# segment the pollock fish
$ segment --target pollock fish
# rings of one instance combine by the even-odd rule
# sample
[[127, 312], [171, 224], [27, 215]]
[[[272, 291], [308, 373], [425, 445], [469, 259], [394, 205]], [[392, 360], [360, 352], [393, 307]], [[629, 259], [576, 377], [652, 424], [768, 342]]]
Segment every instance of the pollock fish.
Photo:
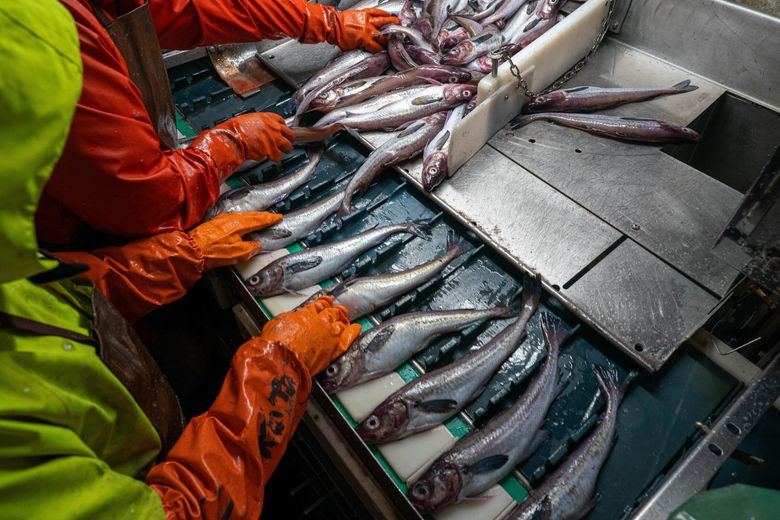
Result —
[[[469, 101], [477, 93], [477, 86], [468, 84], [450, 84], [430, 87], [430, 91], [416, 96], [399, 100], [370, 112], [358, 112], [357, 108], [362, 105], [347, 108], [345, 117], [327, 122], [330, 123], [339, 123], [349, 128], [361, 130], [376, 130], [392, 128], [397, 128], [401, 125], [410, 121], [416, 121], [424, 117], [450, 108]], [[323, 121], [337, 111], [333, 111], [316, 123], [313, 128], [322, 128], [328, 124]]]
[[582, 86], [553, 91], [536, 97], [522, 108], [524, 113], [545, 112], [588, 112], [606, 109], [629, 103], [639, 102], [662, 96], [673, 95], [694, 91], [699, 87], [690, 84], [690, 80], [685, 80], [671, 87], [665, 88], [605, 88], [589, 86]]
[[425, 348], [442, 335], [455, 332], [485, 320], [510, 317], [514, 310], [505, 306], [481, 310], [464, 309], [441, 311], [414, 312], [394, 317], [361, 335], [347, 351], [326, 369], [320, 381], [326, 391], [331, 393], [389, 373], [413, 355]]
[[490, 421], [482, 428], [461, 439], [449, 450], [437, 459], [426, 472], [409, 490], [409, 498], [418, 511], [426, 513], [464, 499], [477, 497], [501, 479], [538, 448], [547, 435], [541, 432], [540, 428], [555, 397], [558, 378], [558, 361], [559, 347], [568, 335], [563, 328], [554, 324], [547, 314], [543, 314], [541, 321], [544, 340], [547, 350], [547, 355], [543, 365], [528, 385], [524, 393], [513, 406]]
[[514, 16], [529, 0], [505, 0], [493, 13], [481, 20], [482, 25], [487, 25], [506, 20]]
[[606, 400], [606, 408], [594, 430], [558, 468], [546, 478], [543, 484], [533, 490], [524, 501], [511, 510], [508, 517], [513, 520], [532, 520], [539, 517], [540, 512], [546, 512], [552, 520], [565, 520], [585, 517], [597, 503], [594, 493], [598, 476], [614, 444], [618, 409], [631, 381], [637, 376], [636, 372], [630, 373], [621, 385], [616, 370], [596, 366], [594, 369], [600, 389]]
[[416, 28], [393, 24], [389, 24], [382, 27], [379, 34], [387, 36], [392, 35], [400, 35], [404, 36], [414, 45], [427, 50], [431, 52], [435, 52], [433, 45], [427, 40], [421, 31]]
[[476, 37], [464, 40], [459, 43], [443, 55], [441, 62], [447, 65], [463, 65], [500, 48], [504, 42], [504, 38], [501, 32], [495, 26], [491, 26], [482, 33]]
[[449, 174], [448, 165], [448, 146], [450, 138], [455, 127], [463, 118], [473, 104], [473, 103], [460, 105], [456, 107], [450, 112], [444, 125], [437, 135], [426, 146], [423, 153], [422, 182], [423, 188], [427, 191], [432, 191]]
[[539, 18], [546, 20], [555, 17], [560, 9], [566, 2], [566, 0], [541, 0], [538, 4], [535, 11], [535, 15]]
[[560, 125], [578, 129], [600, 136], [623, 140], [653, 143], [698, 141], [702, 138], [696, 131], [673, 123], [651, 119], [601, 115], [597, 114], [549, 113], [538, 113], [519, 116], [511, 121], [512, 129], [519, 128], [535, 121], [547, 121]]
[[416, 67], [417, 63], [409, 55], [405, 47], [403, 38], [399, 36], [391, 36], [388, 40], [387, 50], [392, 66], [399, 72], [403, 72]]
[[433, 33], [433, 28], [431, 18], [428, 16], [421, 16], [414, 21], [411, 26], [417, 29], [430, 41], [432, 37]]
[[[357, 10], [371, 8], [376, 8], [381, 9], [393, 15], [398, 16], [404, 8], [405, 0], [362, 0], [347, 8], [350, 10]], [[339, 7], [339, 10], [344, 10], [343, 8]]]
[[426, 0], [424, 4], [424, 11], [430, 16], [432, 25], [431, 36], [437, 36], [447, 20], [450, 14], [459, 13], [468, 6], [468, 0]]
[[434, 52], [412, 45], [406, 45], [405, 49], [407, 53], [415, 63], [430, 65], [441, 65], [441, 56], [438, 52]]
[[465, 356], [450, 364], [427, 373], [388, 396], [355, 430], [366, 443], [374, 444], [396, 440], [417, 432], [429, 429], [453, 416], [478, 395], [498, 368], [517, 348], [525, 338], [525, 326], [537, 307], [541, 292], [541, 287], [538, 278], [526, 277], [524, 281], [522, 309], [517, 320], [505, 328], [480, 349]]
[[284, 214], [282, 222], [258, 232], [253, 233], [248, 236], [249, 240], [260, 242], [264, 253], [284, 248], [306, 237], [317, 229], [327, 217], [335, 213], [338, 209], [344, 196], [344, 192], [340, 191], [297, 211]]
[[390, 65], [390, 61], [387, 52], [383, 51], [372, 55], [366, 58], [361, 62], [350, 68], [342, 74], [335, 77], [314, 89], [308, 92], [298, 104], [293, 119], [293, 125], [297, 126], [299, 119], [308, 108], [311, 102], [323, 93], [351, 79], [358, 79], [381, 75]]
[[205, 218], [210, 219], [222, 213], [237, 213], [257, 211], [262, 211], [283, 200], [288, 197], [290, 193], [310, 180], [314, 175], [318, 164], [322, 156], [322, 149], [309, 153], [308, 163], [296, 171], [279, 179], [255, 185], [238, 188], [227, 192], [220, 196], [214, 205], [207, 212]]
[[417, 155], [441, 128], [445, 121], [446, 113], [438, 112], [413, 123], [395, 136], [386, 141], [369, 155], [359, 169], [352, 177], [346, 189], [339, 211], [339, 216], [345, 216], [352, 211], [352, 200], [355, 194], [363, 195], [384, 167], [393, 165]]
[[339, 108], [331, 111], [321, 118], [314, 126], [318, 129], [324, 129], [346, 117], [348, 114], [367, 113], [373, 113], [383, 107], [391, 104], [399, 100], [410, 99], [423, 95], [430, 95], [438, 92], [437, 86], [427, 85], [418, 85], [399, 89], [380, 95], [374, 97], [357, 104]]
[[319, 96], [311, 106], [322, 111], [328, 111], [358, 104], [372, 97], [390, 92], [400, 88], [434, 83], [438, 84], [449, 83], [466, 83], [471, 81], [473, 75], [468, 71], [456, 67], [429, 65], [423, 65], [410, 70], [391, 75], [387, 75], [352, 81], [339, 86]]
[[371, 56], [369, 52], [355, 49], [342, 54], [330, 61], [324, 68], [314, 75], [292, 95], [293, 104], [297, 107], [298, 105], [310, 91], [318, 89], [323, 85], [335, 78], [341, 76], [354, 66]]
[[455, 234], [449, 231], [444, 253], [439, 257], [431, 261], [407, 270], [380, 274], [370, 276], [353, 278], [339, 284], [327, 293], [334, 298], [334, 304], [344, 306], [347, 310], [351, 320], [369, 314], [379, 308], [391, 303], [401, 296], [434, 278], [449, 263], [472, 248], [468, 242], [456, 239]]
[[534, 17], [534, 13], [538, 0], [531, 0], [524, 6], [526, 7], [518, 10], [507, 22], [502, 32], [506, 41], [515, 44], [521, 39], [525, 29]]
[[413, 0], [405, 0], [401, 9], [399, 12], [398, 17], [401, 25], [407, 27], [411, 26], [413, 22], [417, 19], [417, 13], [414, 8], [414, 4]]
[[269, 297], [299, 290], [323, 281], [342, 271], [363, 252], [382, 243], [390, 237], [400, 233], [408, 233], [430, 240], [430, 230], [427, 223], [411, 221], [406, 223], [386, 226], [366, 231], [339, 241], [310, 248], [279, 258], [268, 265], [247, 280], [247, 288], [254, 297]]

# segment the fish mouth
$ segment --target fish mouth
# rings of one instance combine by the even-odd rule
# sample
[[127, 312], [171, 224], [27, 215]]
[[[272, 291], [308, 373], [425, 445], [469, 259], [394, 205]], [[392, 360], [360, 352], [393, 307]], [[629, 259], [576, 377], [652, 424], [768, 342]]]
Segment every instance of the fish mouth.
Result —
[[457, 501], [459, 495], [462, 488], [462, 482], [460, 473], [456, 467], [446, 461], [438, 461], [409, 489], [408, 496], [409, 500], [418, 512], [424, 514], [432, 512]]
[[424, 166], [422, 176], [422, 180], [423, 188], [427, 191], [431, 191], [441, 183], [446, 176], [448, 171], [447, 156], [442, 152], [435, 152], [429, 157]]

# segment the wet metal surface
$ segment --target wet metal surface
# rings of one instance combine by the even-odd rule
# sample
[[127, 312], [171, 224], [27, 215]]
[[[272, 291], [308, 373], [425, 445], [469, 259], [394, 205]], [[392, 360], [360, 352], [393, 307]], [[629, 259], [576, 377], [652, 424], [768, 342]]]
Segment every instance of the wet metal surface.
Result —
[[257, 93], [264, 85], [274, 80], [274, 76], [265, 69], [259, 59], [256, 45], [252, 43], [244, 44], [221, 45], [208, 48], [208, 54], [215, 69], [219, 75], [239, 96], [244, 97]]

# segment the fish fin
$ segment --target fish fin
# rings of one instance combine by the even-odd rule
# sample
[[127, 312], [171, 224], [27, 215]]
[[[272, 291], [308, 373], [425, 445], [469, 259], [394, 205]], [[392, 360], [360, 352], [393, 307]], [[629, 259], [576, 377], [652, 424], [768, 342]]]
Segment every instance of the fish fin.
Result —
[[221, 197], [222, 198], [232, 201], [237, 201], [242, 199], [250, 193], [254, 188], [254, 186], [246, 186], [239, 188], [235, 189], [228, 192]]
[[524, 460], [529, 457], [539, 449], [550, 437], [550, 432], [546, 430], [538, 430], [534, 435], [529, 445], [526, 449], [521, 459]]
[[306, 260], [302, 260], [288, 265], [285, 270], [289, 273], [293, 274], [298, 273], [309, 270], [321, 264], [323, 260], [322, 257], [318, 257]]
[[310, 295], [303, 293], [296, 289], [287, 288], [283, 283], [280, 287], [284, 292], [297, 296], [304, 296], [308, 297]]
[[389, 325], [391, 326], [384, 327], [376, 333], [367, 346], [363, 350], [367, 352], [374, 353], [378, 352], [386, 343], [389, 338], [391, 337], [395, 330], [395, 326]]
[[427, 96], [419, 96], [415, 98], [411, 101], [411, 104], [417, 106], [422, 106], [435, 103], [440, 102], [444, 100], [444, 96], [434, 96], [431, 95]]
[[613, 367], [609, 368], [599, 365], [594, 365], [593, 370], [596, 377], [600, 390], [605, 397], [611, 394], [619, 392], [620, 387], [618, 370]]
[[429, 242], [432, 238], [431, 223], [424, 221], [413, 221], [408, 224], [407, 231], [412, 234]]
[[448, 230], [446, 240], [445, 253], [450, 253], [454, 255], [459, 255], [474, 249], [474, 245], [456, 234], [454, 230]]
[[357, 279], [355, 278], [350, 278], [330, 286], [325, 289], [326, 294], [333, 297], [335, 299], [350, 285]]
[[569, 336], [569, 329], [561, 322], [554, 319], [550, 313], [544, 312], [540, 319], [544, 340], [548, 350], [548, 356], [551, 349], [555, 348], [556, 351]]
[[451, 134], [452, 133], [448, 130], [435, 142], [437, 143], [432, 143], [431, 146], [436, 149], [440, 149], [445, 145]]
[[621, 116], [617, 118], [619, 119], [632, 121], [651, 122], [659, 122], [658, 120], [650, 118], [635, 117]]
[[450, 413], [456, 411], [458, 408], [458, 401], [451, 399], [434, 399], [436, 400], [431, 400], [414, 403], [414, 407], [418, 408], [426, 412], [435, 413]]
[[433, 78], [429, 78], [423, 77], [422, 79], [428, 83], [429, 83], [435, 86], [439, 86], [445, 84]]
[[401, 132], [395, 136], [395, 139], [399, 139], [410, 135], [416, 132], [421, 128], [425, 126], [425, 122], [421, 121], [415, 121], [414, 123], [408, 126]]
[[525, 115], [521, 114], [521, 115], [517, 116], [510, 121], [511, 127], [513, 130], [518, 128], [523, 127], [539, 119], [533, 114], [529, 115]]
[[564, 89], [563, 88], [563, 92], [571, 93], [578, 92], [591, 88], [593, 87], [587, 86], [580, 86], [576, 87]]
[[495, 497], [491, 494], [481, 494], [483, 495], [479, 495], [467, 497], [463, 497], [461, 501], [483, 503]]
[[482, 459], [479, 461], [464, 468], [464, 472], [472, 474], [482, 473], [497, 470], [506, 464], [508, 460], [508, 456], [504, 454], [496, 454]]
[[538, 25], [543, 20], [540, 18], [536, 18], [531, 21], [522, 29], [522, 33], [525, 33], [529, 31]]
[[280, 228], [276, 229], [270, 229], [271, 237], [274, 239], [280, 239], [287, 238], [292, 236], [292, 232], [288, 229], [284, 228]]
[[477, 36], [471, 39], [470, 41], [475, 44], [481, 43], [488, 40], [494, 36], [495, 31], [491, 30], [488, 29]]
[[672, 86], [671, 89], [677, 90], [681, 93], [690, 92], [698, 89], [699, 87], [695, 85], [691, 85], [689, 80], [685, 80]]
[[574, 520], [581, 520], [587, 516], [595, 507], [598, 503], [600, 499], [600, 495], [597, 493], [584, 504], [583, 505], [578, 513], [574, 518]]

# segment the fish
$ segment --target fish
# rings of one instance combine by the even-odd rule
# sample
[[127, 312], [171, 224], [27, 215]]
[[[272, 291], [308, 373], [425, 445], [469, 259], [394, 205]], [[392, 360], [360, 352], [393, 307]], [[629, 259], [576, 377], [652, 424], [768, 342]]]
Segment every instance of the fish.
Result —
[[356, 193], [362, 196], [384, 167], [393, 165], [417, 155], [441, 128], [445, 121], [446, 113], [438, 112], [413, 123], [373, 151], [350, 180], [346, 189], [339, 211], [339, 216], [345, 216], [352, 212], [352, 199]]
[[518, 10], [507, 22], [502, 32], [506, 41], [513, 44], [517, 44], [520, 40], [523, 34], [525, 29], [534, 16], [535, 9], [538, 2], [538, 0], [531, 0], [524, 6], [526, 7]]
[[343, 125], [335, 124], [323, 129], [314, 129], [307, 127], [290, 127], [290, 129], [294, 135], [293, 142], [298, 145], [305, 144], [311, 144], [320, 143], [326, 140], [338, 132], [344, 129]]
[[421, 31], [415, 28], [394, 24], [389, 24], [382, 27], [379, 34], [386, 36], [393, 35], [400, 35], [404, 36], [414, 45], [427, 50], [431, 52], [435, 52], [433, 45], [427, 40]]
[[308, 108], [311, 102], [323, 93], [351, 79], [357, 79], [381, 75], [390, 65], [390, 61], [387, 52], [383, 51], [372, 55], [335, 77], [307, 93], [297, 105], [296, 111], [293, 117], [293, 125], [297, 126], [299, 119]]
[[699, 86], [691, 85], [690, 80], [686, 80], [667, 88], [605, 88], [589, 86], [582, 86], [558, 90], [537, 96], [523, 107], [523, 112], [527, 113], [546, 112], [589, 112], [611, 108], [625, 104], [649, 100], [657, 97], [685, 93], [697, 90]]
[[314, 175], [323, 153], [322, 148], [308, 153], [308, 163], [296, 171], [279, 179], [255, 185], [238, 188], [227, 192], [220, 196], [212, 207], [207, 210], [205, 219], [211, 219], [222, 213], [239, 213], [265, 210], [288, 197], [294, 190], [308, 182]]
[[284, 214], [282, 222], [260, 231], [249, 234], [248, 239], [262, 244], [262, 251], [267, 252], [282, 249], [306, 237], [317, 229], [327, 217], [335, 213], [338, 209], [344, 196], [344, 191], [339, 191], [311, 205], [290, 213]]
[[372, 113], [385, 106], [389, 105], [398, 100], [409, 99], [422, 95], [427, 95], [438, 92], [435, 86], [427, 85], [418, 85], [394, 90], [390, 92], [380, 95], [374, 97], [357, 104], [334, 109], [321, 118], [314, 126], [316, 129], [324, 129], [344, 118], [350, 113], [354, 114], [359, 113]]
[[694, 130], [674, 123], [645, 118], [636, 118], [595, 114], [552, 113], [539, 113], [519, 116], [511, 121], [512, 129], [522, 127], [535, 121], [547, 121], [560, 125], [578, 129], [599, 136], [623, 140], [650, 143], [685, 142], [698, 142], [701, 138], [700, 134]]
[[334, 304], [344, 306], [347, 310], [351, 320], [371, 313], [377, 309], [389, 304], [410, 291], [434, 278], [446, 265], [472, 248], [471, 244], [466, 241], [458, 240], [451, 230], [448, 234], [444, 252], [440, 257], [410, 269], [399, 271], [349, 279], [335, 286], [327, 293], [334, 298]]
[[504, 38], [501, 32], [495, 26], [491, 26], [486, 28], [484, 32], [477, 36], [460, 42], [447, 52], [442, 58], [441, 63], [448, 65], [463, 65], [500, 48], [504, 42]]
[[[401, 99], [372, 111], [359, 110], [360, 105], [347, 108], [345, 117], [329, 121], [329, 123], [339, 123], [349, 128], [360, 130], [376, 130], [392, 128], [396, 128], [410, 121], [416, 121], [427, 116], [467, 102], [476, 95], [477, 86], [469, 84], [448, 84], [439, 86], [427, 87], [429, 90], [414, 97]], [[322, 128], [328, 125], [322, 122], [337, 111], [328, 114], [314, 125], [314, 128]]]
[[330, 393], [348, 388], [389, 373], [413, 355], [425, 348], [442, 335], [455, 332], [485, 320], [510, 317], [514, 309], [502, 306], [484, 310], [464, 309], [437, 311], [414, 312], [394, 317], [362, 334], [350, 347], [347, 352], [326, 368], [319, 380], [324, 389]]
[[365, 251], [382, 243], [390, 237], [400, 233], [408, 233], [429, 240], [431, 236], [430, 227], [426, 222], [411, 221], [405, 223], [386, 226], [365, 231], [356, 235], [334, 242], [310, 248], [276, 259], [247, 280], [246, 284], [249, 291], [254, 297], [265, 298], [290, 292], [295, 293], [301, 289], [311, 286], [341, 272], [356, 258]]
[[432, 28], [431, 36], [437, 36], [447, 20], [450, 14], [458, 13], [468, 6], [468, 0], [426, 0], [424, 3], [424, 12], [430, 16]]
[[405, 49], [407, 53], [415, 63], [430, 65], [441, 65], [441, 57], [440, 53], [431, 51], [412, 45], [406, 45]]
[[[405, 5], [405, 0], [362, 0], [346, 8], [350, 10], [357, 10], [371, 8], [377, 8], [386, 11], [392, 15], [397, 16], [401, 13]], [[344, 10], [340, 6], [338, 10]]]
[[556, 387], [558, 380], [558, 356], [560, 346], [568, 335], [565, 329], [552, 323], [549, 315], [545, 313], [540, 320], [547, 354], [542, 366], [514, 405], [488, 422], [482, 429], [474, 431], [460, 440], [449, 450], [439, 457], [423, 475], [409, 490], [409, 499], [417, 510], [424, 514], [465, 499], [477, 497], [500, 480], [538, 448], [548, 435], [540, 429], [550, 406], [556, 396]]
[[529, 0], [505, 0], [493, 13], [481, 20], [481, 23], [486, 26], [497, 22], [506, 20], [514, 16]]
[[404, 45], [404, 41], [402, 37], [393, 35], [388, 39], [387, 50], [391, 63], [398, 72], [403, 72], [414, 68], [418, 65], [409, 55]]
[[620, 385], [616, 370], [595, 365], [594, 370], [601, 392], [606, 400], [606, 407], [598, 424], [586, 439], [582, 441], [571, 455], [518, 505], [511, 510], [507, 518], [514, 520], [531, 520], [538, 517], [541, 511], [548, 510], [551, 520], [583, 518], [594, 508], [598, 500], [593, 496], [599, 474], [611, 451], [614, 444], [618, 409], [631, 383], [637, 376], [637, 372], [631, 372]]
[[448, 144], [453, 131], [456, 126], [466, 114], [469, 104], [458, 105], [450, 112], [444, 125], [437, 135], [428, 143], [423, 152], [422, 183], [424, 189], [429, 192], [433, 190], [449, 174], [448, 165]]
[[547, 19], [532, 16], [532, 17], [528, 24], [524, 27], [517, 40], [518, 41], [510, 41], [510, 43], [517, 43], [523, 48], [525, 48], [559, 22], [561, 18], [557, 16]]
[[433, 34], [433, 30], [432, 21], [429, 16], [421, 16], [414, 21], [411, 26], [418, 30], [430, 41]]
[[481, 348], [464, 356], [450, 364], [422, 375], [392, 394], [373, 410], [369, 416], [357, 426], [356, 431], [365, 443], [374, 444], [396, 440], [417, 432], [429, 429], [453, 416], [469, 402], [479, 395], [494, 373], [524, 340], [526, 324], [537, 308], [541, 292], [541, 285], [537, 277], [527, 276], [523, 282], [522, 306], [518, 319], [505, 328]]
[[451, 31], [442, 29], [438, 36], [438, 47], [440, 51], [445, 52], [464, 40], [468, 39], [470, 36], [468, 32], [462, 27], [458, 27]]
[[410, 70], [391, 75], [387, 75], [352, 81], [339, 86], [321, 95], [312, 103], [312, 107], [322, 111], [328, 111], [358, 104], [372, 97], [398, 89], [418, 85], [452, 83], [467, 83], [473, 79], [473, 74], [457, 67], [430, 65], [423, 65]]
[[556, 16], [561, 7], [566, 3], [566, 0], [541, 0], [538, 4], [535, 11], [535, 15], [539, 18], [545, 20], [550, 19]]
[[296, 109], [298, 105], [310, 91], [318, 89], [323, 85], [335, 78], [341, 76], [351, 68], [372, 55], [369, 52], [356, 49], [351, 51], [346, 52], [336, 57], [317, 73], [308, 79], [306, 83], [297, 90], [292, 96], [292, 102]]
[[417, 13], [414, 8], [414, 4], [413, 0], [405, 0], [401, 9], [399, 12], [398, 16], [400, 24], [407, 27], [411, 26], [413, 22], [417, 19]]

